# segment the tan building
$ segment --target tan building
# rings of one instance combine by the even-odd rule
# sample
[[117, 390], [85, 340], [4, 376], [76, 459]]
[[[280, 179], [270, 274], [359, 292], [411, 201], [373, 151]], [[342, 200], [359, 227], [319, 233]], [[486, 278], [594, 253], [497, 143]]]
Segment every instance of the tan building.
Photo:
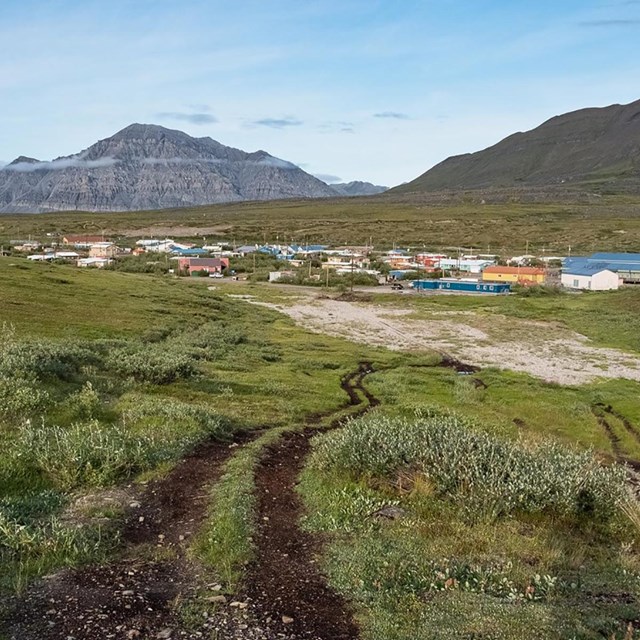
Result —
[[117, 254], [118, 250], [116, 245], [112, 243], [108, 242], [97, 242], [99, 243], [92, 244], [89, 249], [89, 257], [94, 258], [113, 258]]

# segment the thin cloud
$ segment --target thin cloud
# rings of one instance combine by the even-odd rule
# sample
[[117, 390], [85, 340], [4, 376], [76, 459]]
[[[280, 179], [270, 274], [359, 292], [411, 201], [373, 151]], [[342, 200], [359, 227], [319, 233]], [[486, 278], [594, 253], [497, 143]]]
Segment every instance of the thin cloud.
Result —
[[411, 118], [408, 114], [400, 112], [390, 111], [386, 111], [380, 112], [374, 114], [374, 118], [387, 119], [407, 120]]
[[583, 21], [578, 24], [584, 27], [623, 27], [640, 25], [640, 19], [604, 19], [600, 20]]
[[261, 126], [278, 129], [282, 129], [288, 127], [295, 126], [299, 126], [304, 123], [300, 120], [292, 117], [286, 117], [282, 118], [266, 118], [254, 121], [251, 123], [257, 126]]
[[340, 183], [344, 181], [338, 176], [329, 174], [312, 174], [317, 178], [322, 181], [328, 184], [336, 183]]
[[213, 115], [209, 113], [200, 112], [196, 113], [178, 112], [162, 112], [155, 115], [161, 119], [168, 119], [182, 121], [197, 125], [201, 125], [217, 123], [218, 119]]
[[21, 162], [8, 165], [2, 168], [3, 171], [12, 171], [26, 173], [37, 171], [62, 170], [72, 168], [100, 168], [112, 166], [118, 163], [118, 159], [107, 157], [95, 160], [85, 160], [79, 157], [73, 157], [69, 158], [63, 158], [47, 162]]
[[319, 124], [317, 127], [317, 130], [323, 133], [335, 133], [337, 132], [354, 133], [355, 131], [354, 123], [347, 121], [330, 121]]

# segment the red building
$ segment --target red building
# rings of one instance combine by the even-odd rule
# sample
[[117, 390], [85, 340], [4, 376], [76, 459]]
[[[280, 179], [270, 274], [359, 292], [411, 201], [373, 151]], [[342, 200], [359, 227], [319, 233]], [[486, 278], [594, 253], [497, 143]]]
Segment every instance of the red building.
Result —
[[220, 273], [225, 269], [229, 267], [229, 258], [186, 258], [179, 258], [178, 265], [179, 271], [190, 275], [196, 272], [204, 271], [210, 274], [215, 273]]

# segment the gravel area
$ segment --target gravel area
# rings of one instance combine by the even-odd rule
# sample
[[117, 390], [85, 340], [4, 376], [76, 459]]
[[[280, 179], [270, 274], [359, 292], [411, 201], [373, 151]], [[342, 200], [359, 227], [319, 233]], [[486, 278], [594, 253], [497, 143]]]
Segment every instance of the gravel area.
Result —
[[[429, 350], [452, 355], [460, 360], [481, 367], [491, 366], [526, 373], [547, 381], [567, 385], [578, 385], [588, 383], [600, 378], [623, 378], [640, 381], [640, 357], [615, 349], [602, 348], [592, 345], [585, 336], [560, 328], [552, 323], [533, 322], [501, 316], [488, 320], [470, 312], [439, 312], [431, 319], [416, 319], [411, 317], [412, 310], [395, 310], [369, 303], [344, 301], [306, 296], [286, 305], [247, 300], [253, 304], [259, 304], [278, 310], [313, 332], [339, 336], [361, 343], [405, 351]], [[496, 332], [491, 328], [491, 322], [495, 322]]]

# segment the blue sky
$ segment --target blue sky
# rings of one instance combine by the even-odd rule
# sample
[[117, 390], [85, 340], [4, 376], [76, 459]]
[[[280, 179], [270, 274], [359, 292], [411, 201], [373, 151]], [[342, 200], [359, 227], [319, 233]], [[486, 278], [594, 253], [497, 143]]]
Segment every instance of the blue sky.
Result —
[[20, 154], [47, 160], [81, 150], [133, 122], [157, 123], [250, 151], [262, 149], [299, 165], [311, 173], [346, 180], [361, 179], [391, 186], [412, 179], [447, 156], [481, 149], [516, 131], [529, 129], [554, 115], [579, 108], [640, 100], [640, 0], [525, 1], [483, 0], [235, 0], [1, 0], [0, 5], [0, 160], [9, 161]]

